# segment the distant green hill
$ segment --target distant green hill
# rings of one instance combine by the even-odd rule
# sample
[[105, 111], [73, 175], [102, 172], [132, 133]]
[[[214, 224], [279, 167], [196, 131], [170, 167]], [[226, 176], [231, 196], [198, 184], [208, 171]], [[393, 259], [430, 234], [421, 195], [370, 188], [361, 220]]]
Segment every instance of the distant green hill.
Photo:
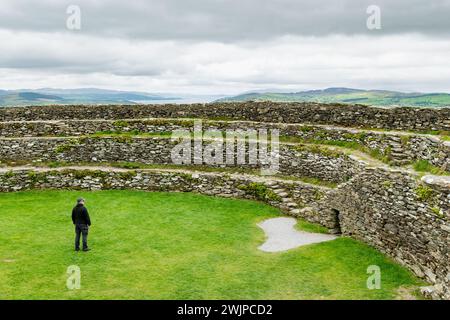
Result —
[[6, 105], [4, 106], [11, 105], [30, 105], [52, 103], [58, 103], [63, 101], [62, 97], [31, 92], [16, 92], [10, 93], [4, 91], [0, 93], [0, 106]]
[[217, 100], [220, 101], [236, 102], [243, 101], [264, 101], [287, 102], [308, 102], [331, 103], [339, 103], [358, 104], [380, 106], [401, 106], [424, 107], [450, 107], [450, 94], [444, 93], [408, 93], [380, 90], [364, 90], [344, 88], [330, 88], [323, 90], [315, 90], [291, 93], [248, 93], [232, 97], [228, 97]]
[[132, 104], [138, 101], [141, 102], [160, 100], [176, 100], [179, 98], [173, 97], [169, 98], [158, 95], [142, 92], [134, 92], [107, 90], [91, 88], [83, 89], [58, 89], [46, 88], [48, 89], [26, 90], [0, 90], [0, 106], [13, 106], [36, 105], [59, 104]]

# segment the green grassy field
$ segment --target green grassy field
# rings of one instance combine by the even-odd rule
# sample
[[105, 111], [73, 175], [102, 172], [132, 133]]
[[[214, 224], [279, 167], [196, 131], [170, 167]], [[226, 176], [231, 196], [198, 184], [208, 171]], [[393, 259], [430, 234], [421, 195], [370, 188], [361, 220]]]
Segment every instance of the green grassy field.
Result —
[[[153, 193], [133, 191], [108, 191], [88, 192], [66, 191], [34, 191], [0, 194], [0, 290], [0, 299], [239, 299], [396, 299], [399, 287], [413, 288], [421, 283], [410, 273], [368, 246], [347, 238], [302, 247], [281, 253], [265, 253], [256, 249], [265, 239], [264, 232], [255, 225], [261, 220], [279, 215], [279, 211], [264, 204], [252, 201], [224, 199], [186, 193]], [[92, 221], [89, 243], [93, 250], [87, 253], [73, 251], [73, 230], [70, 214], [74, 201], [79, 195], [86, 198]], [[67, 268], [70, 264], [81, 267], [81, 290], [66, 289]], [[368, 265], [378, 265], [381, 269], [381, 290], [366, 289]], [[314, 226], [303, 222], [298, 227], [313, 230]]]

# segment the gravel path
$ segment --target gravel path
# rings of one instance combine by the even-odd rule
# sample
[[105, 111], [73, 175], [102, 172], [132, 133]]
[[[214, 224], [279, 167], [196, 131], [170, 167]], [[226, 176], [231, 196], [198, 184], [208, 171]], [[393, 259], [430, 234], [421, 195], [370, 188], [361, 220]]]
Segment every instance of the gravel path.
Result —
[[271, 218], [260, 223], [257, 225], [263, 229], [267, 236], [266, 242], [257, 248], [266, 252], [277, 252], [284, 251], [305, 245], [327, 241], [333, 240], [337, 238], [336, 236], [327, 234], [305, 232], [294, 229], [295, 224], [297, 223], [296, 219], [287, 217], [281, 217], [277, 218]]

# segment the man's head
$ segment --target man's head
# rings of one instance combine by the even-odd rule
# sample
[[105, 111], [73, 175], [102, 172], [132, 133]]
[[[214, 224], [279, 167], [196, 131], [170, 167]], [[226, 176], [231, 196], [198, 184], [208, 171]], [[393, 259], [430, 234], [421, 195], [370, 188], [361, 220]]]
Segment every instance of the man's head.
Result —
[[83, 198], [78, 198], [77, 200], [77, 204], [79, 204], [84, 205], [85, 201]]

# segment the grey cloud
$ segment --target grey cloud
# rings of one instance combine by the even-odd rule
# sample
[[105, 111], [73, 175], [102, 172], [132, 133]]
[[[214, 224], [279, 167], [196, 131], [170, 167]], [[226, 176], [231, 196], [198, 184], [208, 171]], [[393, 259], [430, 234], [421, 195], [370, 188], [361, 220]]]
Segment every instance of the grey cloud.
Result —
[[450, 41], [418, 35], [399, 35], [385, 36], [374, 39], [368, 36], [284, 37], [270, 40], [241, 44], [198, 41], [137, 41], [87, 36], [29, 32], [17, 33], [0, 30], [0, 41], [9, 45], [0, 50], [0, 88], [27, 87], [77, 87], [96, 86], [148, 91], [171, 91], [205, 93], [226, 93], [265, 88], [309, 89], [333, 86], [343, 86], [386, 89], [398, 89], [422, 91], [448, 91], [450, 68], [448, 61], [450, 54]]
[[[0, 12], [0, 28], [6, 29], [53, 32], [63, 32], [65, 27], [66, 9], [69, 4], [78, 4], [82, 11], [82, 28], [79, 32], [103, 36], [158, 40], [165, 39], [195, 39], [224, 41], [247, 40], [259, 40], [286, 35], [304, 35], [319, 36], [331, 34], [364, 34], [377, 35], [415, 32], [440, 36], [450, 34], [450, 0], [325, 0], [152, 0], [148, 1], [140, 0], [129, 1], [115, 0], [103, 1], [81, 0], [42, 0], [34, 2], [23, 0], [3, 0]], [[366, 8], [371, 4], [380, 5], [382, 12], [382, 30], [370, 31], [366, 28]]]
[[[247, 90], [278, 88], [292, 91], [337, 86], [425, 91], [447, 91], [450, 80], [450, 18], [450, 0], [389, 0], [310, 0], [306, 1], [286, 0], [166, 0], [154, 1], [49, 0], [32, 1], [16, 0], [2, 0], [0, 11], [0, 88], [41, 87], [80, 87], [93, 86], [130, 90], [208, 93], [237, 93]], [[68, 31], [65, 27], [66, 9], [69, 4], [79, 4], [82, 11], [82, 31]], [[382, 30], [369, 32], [366, 28], [366, 9], [369, 4], [378, 4], [382, 11]]]

